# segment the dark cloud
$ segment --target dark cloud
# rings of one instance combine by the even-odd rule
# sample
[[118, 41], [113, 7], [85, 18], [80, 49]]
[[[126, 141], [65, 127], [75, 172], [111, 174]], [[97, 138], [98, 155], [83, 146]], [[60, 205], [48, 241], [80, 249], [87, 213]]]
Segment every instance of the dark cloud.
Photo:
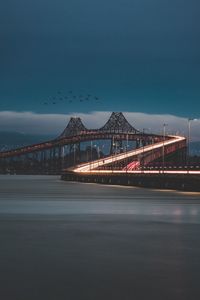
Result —
[[[1, 82], [0, 91], [0, 110], [32, 110], [43, 113], [43, 109], [40, 105], [40, 99], [54, 92], [59, 88], [85, 89], [101, 96], [106, 100], [101, 106], [80, 105], [78, 110], [83, 111], [102, 109], [103, 110], [135, 110], [153, 113], [176, 113], [184, 116], [196, 114], [200, 109], [199, 99], [200, 93], [199, 71], [200, 67], [200, 21], [199, 16], [200, 2], [196, 0], [112, 0], [108, 1], [90, 0], [35, 0], [22, 0], [14, 1], [8, 0], [1, 4], [0, 15], [0, 78]], [[48, 108], [48, 112], [62, 112], [64, 107], [60, 106], [53, 109]], [[72, 111], [78, 108], [72, 105], [65, 110]]]

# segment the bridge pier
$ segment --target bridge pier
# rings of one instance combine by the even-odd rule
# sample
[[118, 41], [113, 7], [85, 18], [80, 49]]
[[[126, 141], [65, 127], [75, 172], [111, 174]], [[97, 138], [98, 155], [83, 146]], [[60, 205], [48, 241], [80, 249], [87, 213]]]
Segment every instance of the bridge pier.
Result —
[[126, 173], [122, 174], [121, 173], [117, 174], [117, 173], [106, 174], [100, 173], [102, 174], [89, 174], [79, 173], [67, 172], [64, 174], [62, 174], [61, 179], [67, 181], [89, 182], [94, 183], [116, 185], [120, 185], [140, 187], [151, 188], [166, 189], [170, 189], [188, 191], [193, 191], [200, 192], [200, 176], [187, 174], [176, 174], [178, 175], [161, 173], [159, 174], [150, 174], [152, 175], [142, 173], [140, 174]]

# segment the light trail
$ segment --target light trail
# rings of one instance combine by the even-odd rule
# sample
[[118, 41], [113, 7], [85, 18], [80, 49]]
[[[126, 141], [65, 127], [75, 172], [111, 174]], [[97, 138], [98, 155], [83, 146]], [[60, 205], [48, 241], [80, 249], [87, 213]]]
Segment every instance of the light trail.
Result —
[[[95, 169], [99, 167], [108, 165], [113, 163], [119, 161], [142, 154], [142, 155], [146, 153], [157, 149], [161, 149], [166, 146], [170, 145], [183, 141], [185, 141], [185, 137], [179, 136], [167, 136], [171, 139], [148, 145], [135, 150], [132, 150], [125, 153], [121, 153], [113, 156], [109, 156], [109, 157], [97, 160], [87, 163], [79, 165], [74, 168], [71, 169], [72, 171], [77, 172], [91, 172]], [[129, 171], [129, 173], [136, 172], [140, 172], [144, 173], [149, 171]], [[116, 171], [119, 173], [127, 173], [127, 171]], [[104, 174], [105, 173], [109, 173], [109, 170], [103, 170]], [[102, 171], [102, 170], [95, 170], [95, 172], [97, 172]], [[110, 173], [115, 172], [115, 171], [110, 170]], [[162, 171], [158, 171], [159, 174]], [[169, 171], [172, 172], [174, 171]]]
[[194, 174], [199, 175], [200, 173], [200, 171], [182, 170], [183, 171], [175, 170], [177, 171], [165, 170], [136, 170], [132, 171], [118, 170], [92, 170], [88, 172], [86, 171], [84, 171], [84, 173], [93, 174], [128, 174]]

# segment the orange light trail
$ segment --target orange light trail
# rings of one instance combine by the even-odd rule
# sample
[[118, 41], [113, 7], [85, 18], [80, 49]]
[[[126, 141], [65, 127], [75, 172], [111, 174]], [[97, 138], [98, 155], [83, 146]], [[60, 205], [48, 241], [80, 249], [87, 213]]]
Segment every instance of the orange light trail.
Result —
[[[161, 173], [162, 171], [126, 171], [120, 170], [122, 171], [102, 170], [95, 170], [97, 168], [103, 166], [132, 157], [149, 152], [156, 149], [161, 149], [166, 146], [170, 145], [183, 141], [185, 141], [185, 137], [179, 136], [168, 136], [172, 139], [163, 141], [154, 144], [148, 145], [138, 149], [129, 151], [125, 153], [121, 153], [113, 156], [109, 156], [109, 157], [97, 160], [87, 163], [79, 165], [72, 169], [72, 171], [77, 172], [93, 172], [94, 169], [96, 173], [98, 172], [101, 173], [111, 173], [115, 172], [120, 173], [147, 173]], [[178, 171], [179, 172], [188, 173], [188, 171]], [[168, 171], [168, 172], [172, 172], [177, 173], [177, 171]], [[197, 171], [190, 171], [193, 172], [199, 172]]]

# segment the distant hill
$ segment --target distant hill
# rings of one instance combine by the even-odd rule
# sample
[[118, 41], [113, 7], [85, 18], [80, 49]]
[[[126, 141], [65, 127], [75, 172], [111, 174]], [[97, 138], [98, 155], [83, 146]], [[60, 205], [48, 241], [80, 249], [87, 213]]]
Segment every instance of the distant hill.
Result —
[[50, 140], [56, 138], [55, 136], [49, 135], [32, 135], [15, 132], [1, 132], [0, 130], [0, 151], [2, 151], [16, 148], [28, 145]]
[[200, 156], [200, 141], [196, 142], [191, 142], [190, 147], [190, 153], [192, 156], [197, 155], [195, 156]]

